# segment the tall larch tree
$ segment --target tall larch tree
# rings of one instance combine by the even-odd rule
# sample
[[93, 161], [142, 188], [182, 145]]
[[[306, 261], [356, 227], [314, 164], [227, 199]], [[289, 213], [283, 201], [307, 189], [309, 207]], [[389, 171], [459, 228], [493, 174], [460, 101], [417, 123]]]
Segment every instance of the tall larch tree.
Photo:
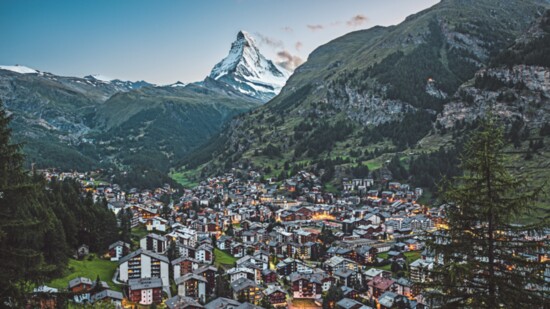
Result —
[[503, 137], [503, 128], [492, 116], [487, 118], [472, 135], [466, 145], [462, 157], [461, 166], [465, 173], [446, 186], [447, 190], [443, 193], [448, 223], [441, 229], [431, 235], [428, 244], [435, 254], [434, 268], [431, 272], [431, 281], [425, 284], [426, 293], [432, 303], [445, 308], [542, 308], [549, 300], [548, 295], [549, 287], [542, 274], [550, 266], [540, 254], [549, 250], [549, 240], [542, 237], [541, 229], [548, 228], [548, 218], [530, 216], [530, 212], [535, 209], [542, 190], [533, 186], [533, 182], [524, 176], [510, 173], [504, 150], [506, 146]]

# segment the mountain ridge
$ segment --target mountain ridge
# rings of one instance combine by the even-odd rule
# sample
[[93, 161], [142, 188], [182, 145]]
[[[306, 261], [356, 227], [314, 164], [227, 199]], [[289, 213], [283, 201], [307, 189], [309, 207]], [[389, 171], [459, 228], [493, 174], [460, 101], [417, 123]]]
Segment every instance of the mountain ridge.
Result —
[[[147, 153], [149, 159], [156, 161], [154, 169], [167, 173], [171, 164], [219, 132], [224, 124], [234, 116], [256, 107], [270, 99], [278, 84], [261, 83], [251, 78], [260, 79], [267, 73], [261, 69], [276, 69], [272, 62], [264, 57], [247, 34], [240, 32], [238, 40], [232, 45], [242, 44], [242, 50], [233, 72], [226, 72], [214, 78], [206, 77], [203, 81], [187, 84], [179, 82], [167, 85], [155, 85], [142, 81], [130, 82], [99, 75], [88, 75], [82, 78], [60, 76], [21, 66], [0, 66], [0, 96], [9, 112], [14, 114], [14, 139], [25, 144], [28, 162], [39, 168], [50, 167], [91, 169], [101, 167], [115, 166], [120, 169], [140, 165], [143, 170], [148, 162], [142, 153]], [[269, 71], [280, 75], [279, 83], [286, 81], [286, 75], [278, 71]], [[244, 63], [248, 58], [259, 62], [260, 66], [254, 67], [255, 63]]]
[[[397, 153], [414, 150], [423, 138], [437, 132], [436, 124], [437, 116], [453, 98], [460, 87], [475, 78], [477, 72], [487, 66], [494, 57], [530, 28], [549, 6], [549, 2], [532, 0], [518, 1], [453, 1], [442, 2], [409, 17], [399, 25], [387, 27], [377, 27], [350, 33], [317, 48], [289, 79], [282, 92], [265, 105], [232, 121], [225, 132], [206, 147], [210, 153], [198, 152], [183, 161], [183, 165], [205, 176], [244, 166], [271, 171], [271, 176], [284, 171], [283, 165], [307, 167], [322, 173], [327, 162], [337, 162], [337, 175], [349, 177], [354, 166], [367, 164], [372, 168], [382, 167]], [[432, 151], [438, 150], [439, 144], [424, 150]]]

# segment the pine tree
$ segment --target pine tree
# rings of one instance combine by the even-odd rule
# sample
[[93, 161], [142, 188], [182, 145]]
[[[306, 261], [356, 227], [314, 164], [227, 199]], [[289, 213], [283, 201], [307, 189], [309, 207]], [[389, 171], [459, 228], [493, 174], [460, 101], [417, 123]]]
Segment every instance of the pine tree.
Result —
[[234, 231], [233, 226], [234, 225], [230, 224], [229, 225], [225, 232], [225, 235], [230, 236], [234, 236]]
[[170, 241], [167, 252], [167, 254], [166, 254], [170, 261], [172, 261], [178, 258], [179, 258], [179, 253], [178, 249], [174, 240]]
[[232, 294], [230, 284], [226, 278], [224, 274], [224, 273], [223, 269], [219, 268], [216, 275], [215, 294], [216, 292], [217, 297], [221, 297], [232, 298]]
[[341, 300], [344, 296], [341, 288], [335, 284], [332, 284], [331, 286], [323, 298], [323, 309], [330, 309], [337, 308], [337, 307], [336, 303]]
[[11, 131], [8, 125], [11, 118], [7, 113], [0, 101], [0, 262], [0, 304], [9, 304], [13, 307], [24, 307], [26, 294], [33, 285], [41, 283], [49, 272], [53, 271], [55, 266], [47, 264], [41, 250], [44, 246], [44, 239], [52, 214], [40, 204], [40, 192], [32, 180], [23, 170], [23, 157], [20, 151], [20, 145], [10, 143]]
[[503, 153], [504, 143], [502, 127], [496, 124], [495, 119], [489, 118], [474, 132], [463, 153], [461, 166], [465, 172], [464, 176], [457, 177], [444, 194], [444, 200], [448, 206], [447, 211], [448, 226], [432, 234], [428, 244], [434, 251], [436, 257], [431, 281], [424, 285], [430, 299], [444, 308], [540, 308], [545, 301], [543, 289], [548, 293], [548, 283], [543, 281], [543, 273], [548, 264], [536, 259], [532, 260], [529, 256], [537, 256], [537, 252], [547, 252], [549, 246], [548, 240], [537, 238], [541, 229], [548, 226], [548, 217], [535, 224], [524, 225], [514, 224], [533, 209], [542, 190], [529, 188], [532, 182], [520, 175], [513, 175], [507, 170]]
[[130, 243], [131, 241], [131, 221], [132, 211], [129, 209], [122, 209], [118, 214], [118, 219], [120, 223], [119, 225], [120, 233], [120, 238], [122, 241]]
[[263, 296], [260, 302], [260, 307], [261, 307], [265, 309], [273, 309], [275, 308], [268, 297], [267, 296]]

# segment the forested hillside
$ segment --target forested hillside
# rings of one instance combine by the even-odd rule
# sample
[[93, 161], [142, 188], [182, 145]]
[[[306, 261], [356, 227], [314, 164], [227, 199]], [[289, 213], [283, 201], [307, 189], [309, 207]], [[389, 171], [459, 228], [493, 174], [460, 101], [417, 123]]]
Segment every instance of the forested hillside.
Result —
[[47, 281], [65, 270], [69, 258], [74, 255], [78, 246], [85, 244], [89, 246], [91, 251], [99, 253], [105, 252], [110, 244], [119, 238], [115, 216], [103, 201], [93, 202], [91, 195], [84, 195], [78, 182], [70, 181], [46, 183], [41, 176], [28, 174], [23, 167], [23, 157], [20, 146], [11, 142], [11, 131], [8, 126], [10, 119], [0, 101], [0, 208], [2, 212], [0, 219], [0, 278], [0, 304], [9, 301], [16, 307], [23, 307], [23, 300], [33, 287]]
[[[493, 108], [504, 120], [510, 141], [519, 137], [525, 143], [529, 131], [538, 136], [538, 130], [547, 121], [548, 93], [545, 56], [548, 2], [532, 0], [520, 1], [468, 1], [448, 0], [409, 17], [401, 24], [387, 28], [377, 27], [351, 33], [318, 48], [290, 79], [280, 95], [264, 106], [238, 117], [225, 131], [200, 150], [184, 159], [182, 163], [185, 176], [195, 173], [199, 177], [229, 170], [248, 168], [263, 170], [276, 177], [295, 168], [307, 168], [316, 171], [338, 186], [341, 177], [355, 177], [354, 171], [367, 169], [380, 177], [393, 174], [394, 178], [434, 190], [442, 176], [450, 177], [459, 173], [457, 154], [461, 147], [461, 141], [476, 124], [476, 120]], [[508, 75], [489, 70], [520, 63]], [[494, 104], [468, 109], [473, 103], [493, 100]], [[485, 85], [488, 79], [500, 81], [495, 86]], [[537, 113], [537, 106], [545, 111]]]

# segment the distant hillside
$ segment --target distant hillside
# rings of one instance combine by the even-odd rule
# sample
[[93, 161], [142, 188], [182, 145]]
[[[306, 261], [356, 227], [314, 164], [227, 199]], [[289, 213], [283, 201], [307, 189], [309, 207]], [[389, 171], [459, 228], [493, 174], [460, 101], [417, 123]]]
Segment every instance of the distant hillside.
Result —
[[255, 99], [227, 89], [221, 85], [211, 82], [206, 85], [191, 84], [184, 87], [163, 87], [145, 88], [135, 91], [116, 94], [98, 108], [93, 120], [96, 125], [96, 131], [87, 136], [92, 142], [109, 161], [124, 166], [140, 166], [144, 168], [155, 169], [167, 173], [170, 166], [175, 162], [219, 132], [224, 124], [234, 116], [258, 106], [260, 102]]
[[0, 98], [14, 119], [11, 125], [14, 131], [14, 140], [23, 143], [28, 163], [34, 163], [37, 168], [58, 167], [56, 168], [86, 170], [114, 165], [121, 168], [135, 164], [152, 165], [166, 173], [174, 158], [180, 158], [213, 135], [219, 132], [223, 124], [238, 114], [260, 105], [261, 101], [243, 94], [220, 82], [209, 80], [195, 84], [158, 87], [143, 82], [135, 83], [115, 81], [103, 81], [90, 76], [85, 78], [65, 77], [47, 73], [26, 71], [22, 73], [0, 69]]
[[116, 93], [150, 85], [145, 83], [136, 84], [118, 81], [110, 83], [90, 78], [65, 77], [30, 69], [18, 72], [18, 66], [0, 68], [0, 98], [9, 112], [13, 114], [12, 126], [15, 140], [24, 143], [24, 151], [27, 155], [28, 162], [34, 162], [40, 167], [58, 167], [66, 169], [88, 169], [96, 166], [99, 160], [99, 155], [92, 149], [81, 143], [85, 135], [89, 133], [94, 126], [92, 120], [95, 109], [111, 96]]

